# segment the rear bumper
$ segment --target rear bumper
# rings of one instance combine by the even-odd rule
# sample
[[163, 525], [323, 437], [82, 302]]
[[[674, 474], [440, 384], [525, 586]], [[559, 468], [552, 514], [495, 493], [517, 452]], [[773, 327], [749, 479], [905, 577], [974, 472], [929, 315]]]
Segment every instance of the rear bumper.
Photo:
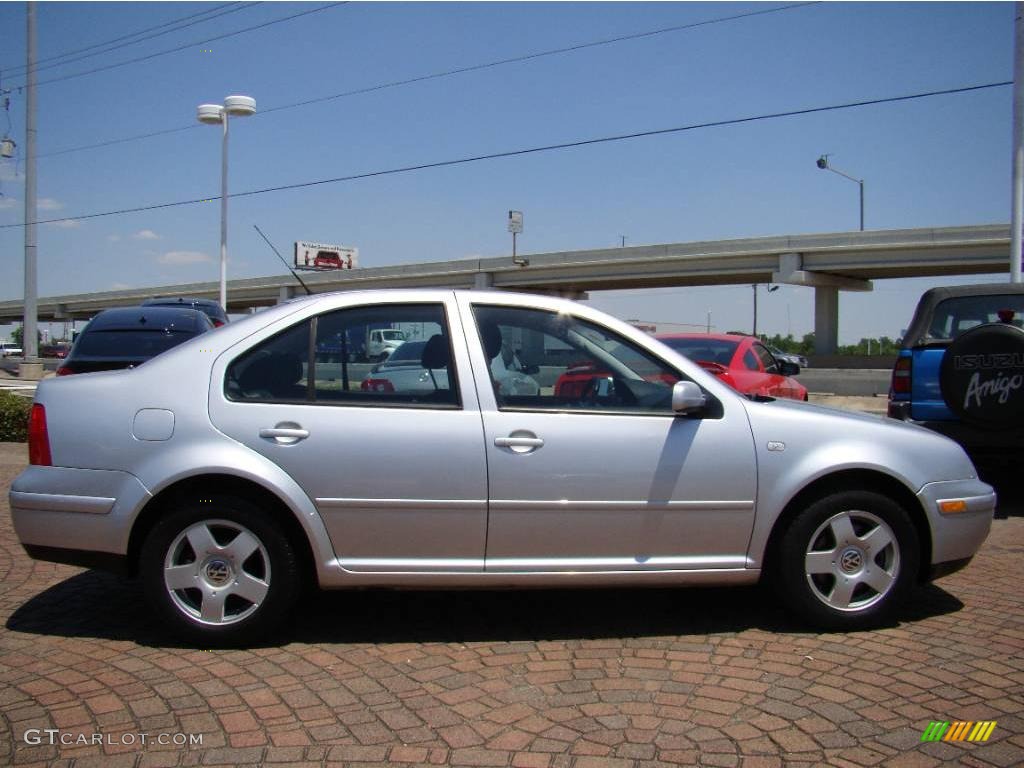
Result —
[[[132, 523], [136, 513], [151, 496], [136, 476], [126, 472], [58, 467], [30, 466], [14, 480], [8, 497], [16, 536], [28, 552], [59, 554], [61, 550], [125, 556]], [[71, 560], [45, 556], [40, 558], [74, 564], [83, 564]]]

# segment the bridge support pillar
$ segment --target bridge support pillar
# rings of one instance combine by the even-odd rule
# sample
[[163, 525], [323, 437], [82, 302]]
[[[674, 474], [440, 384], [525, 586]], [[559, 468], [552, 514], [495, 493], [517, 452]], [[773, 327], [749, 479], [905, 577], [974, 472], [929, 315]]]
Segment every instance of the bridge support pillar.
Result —
[[279, 304], [283, 303], [294, 297], [294, 291], [292, 286], [281, 286], [279, 289], [279, 294], [277, 302]]
[[838, 345], [839, 296], [839, 288], [830, 286], [815, 287], [815, 319], [814, 330], [815, 338], [814, 345], [815, 353], [828, 355], [836, 354]]
[[473, 289], [479, 290], [493, 288], [493, 274], [488, 272], [477, 272], [474, 277], [474, 282]]

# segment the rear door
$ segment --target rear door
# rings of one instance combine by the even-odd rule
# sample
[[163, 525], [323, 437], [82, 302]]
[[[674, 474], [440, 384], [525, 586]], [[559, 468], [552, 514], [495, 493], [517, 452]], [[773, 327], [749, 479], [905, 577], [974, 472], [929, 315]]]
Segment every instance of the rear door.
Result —
[[[291, 317], [222, 357], [215, 366], [210, 399], [211, 419], [221, 431], [282, 467], [314, 501], [328, 529], [339, 563], [349, 571], [482, 571], [486, 529], [486, 473], [482, 427], [459, 318], [451, 293], [446, 300], [352, 306], [295, 320]], [[396, 379], [392, 388], [362, 387], [372, 376], [373, 364], [352, 364], [340, 359], [316, 361], [316, 345], [370, 324], [405, 328], [413, 338], [424, 340], [424, 370], [431, 380], [430, 387], [406, 388]]]

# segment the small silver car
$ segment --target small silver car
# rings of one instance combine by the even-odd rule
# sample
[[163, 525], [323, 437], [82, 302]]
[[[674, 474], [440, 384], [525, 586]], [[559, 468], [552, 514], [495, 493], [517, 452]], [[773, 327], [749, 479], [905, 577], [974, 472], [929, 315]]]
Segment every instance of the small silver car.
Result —
[[[137, 576], [162, 622], [189, 641], [204, 645], [250, 643], [282, 625], [302, 588], [719, 585], [773, 581], [784, 603], [803, 621], [822, 628], [853, 629], [888, 621], [914, 583], [956, 570], [972, 558], [989, 532], [996, 498], [956, 443], [921, 428], [794, 402], [743, 396], [645, 333], [583, 305], [553, 298], [486, 291], [407, 290], [326, 294], [290, 301], [188, 341], [134, 369], [41, 381], [30, 417], [30, 466], [13, 482], [9, 500], [18, 537], [30, 555], [42, 560], [115, 568]], [[428, 385], [361, 388], [366, 366], [317, 362], [317, 344], [365, 327], [391, 327], [424, 341], [418, 367], [435, 373]], [[495, 377], [492, 361], [506, 347], [514, 350], [538, 381], [536, 391], [509, 391]], [[603, 373], [571, 395], [555, 395], [558, 375], [584, 363]]]

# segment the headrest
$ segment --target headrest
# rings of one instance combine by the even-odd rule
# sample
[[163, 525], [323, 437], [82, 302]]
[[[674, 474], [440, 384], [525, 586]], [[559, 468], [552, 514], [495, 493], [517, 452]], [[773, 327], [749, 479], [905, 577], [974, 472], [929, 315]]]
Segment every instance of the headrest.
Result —
[[480, 326], [480, 332], [487, 360], [492, 360], [501, 351], [503, 341], [501, 332], [497, 324], [491, 323], [487, 323]]
[[421, 364], [423, 368], [433, 370], [447, 368], [450, 361], [450, 348], [447, 340], [442, 334], [434, 334], [427, 342], [424, 346], [421, 358]]

